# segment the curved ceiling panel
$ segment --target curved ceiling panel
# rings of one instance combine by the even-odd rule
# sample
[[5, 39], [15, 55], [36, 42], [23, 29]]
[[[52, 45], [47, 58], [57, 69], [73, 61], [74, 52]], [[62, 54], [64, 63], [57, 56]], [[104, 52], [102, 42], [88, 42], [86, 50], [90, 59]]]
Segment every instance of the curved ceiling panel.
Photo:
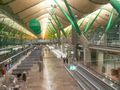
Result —
[[42, 15], [35, 19], [39, 20], [50, 17], [51, 16], [47, 13], [43, 15]]
[[67, 19], [67, 21], [66, 21], [59, 17], [58, 16], [59, 21], [63, 24], [68, 25], [70, 24]]
[[101, 5], [98, 5], [89, 1], [90, 0], [68, 0], [69, 4], [74, 7], [78, 10], [83, 13], [88, 14], [98, 9]]
[[27, 15], [31, 15], [31, 13], [35, 13], [40, 12], [38, 11], [49, 7], [48, 5], [45, 5], [45, 2], [41, 2], [43, 3], [40, 3], [24, 11], [20, 13], [19, 14], [20, 18], [23, 18], [29, 16]]
[[[10, 8], [12, 9], [14, 13], [17, 13], [27, 9], [34, 6], [43, 1], [44, 0], [17, 0], [13, 1], [13, 2], [9, 4]], [[16, 5], [17, 5], [17, 6], [16, 7]]]
[[89, 1], [94, 3], [97, 4], [104, 4], [108, 3], [108, 0], [89, 0]]
[[50, 8], [49, 7], [45, 7], [41, 9], [40, 9], [35, 12], [33, 12], [29, 13], [26, 17], [25, 15], [23, 18], [20, 19], [25, 19], [34, 15], [35, 14], [39, 13], [40, 11], [44, 10], [48, 11], [46, 10]]
[[[112, 8], [111, 4], [107, 4], [102, 7], [100, 8], [107, 10], [105, 11], [111, 12], [113, 10], [113, 6]], [[117, 15], [119, 14], [117, 12], [114, 8], [114, 14]]]
[[29, 22], [29, 20], [33, 19], [31, 18], [36, 18], [40, 17], [40, 16], [48, 13], [49, 12], [45, 9], [44, 9], [40, 11], [39, 12], [34, 14], [30, 16], [25, 19], [24, 20], [25, 23]]
[[[20, 20], [22, 20], [27, 27], [30, 19], [34, 18], [38, 19], [41, 23], [41, 25], [42, 29], [46, 30], [48, 24], [49, 25], [50, 25], [48, 19], [49, 17], [50, 19], [52, 14], [51, 11], [54, 7], [55, 12], [56, 10], [56, 15], [57, 15], [60, 22], [62, 23], [63, 27], [70, 25], [69, 21], [67, 19], [63, 14], [59, 8], [55, 3], [54, 0], [14, 0], [14, 1], [8, 4], [8, 5], [11, 9], [14, 14], [19, 16]], [[113, 8], [110, 4], [106, 4], [108, 3], [108, 0], [67, 0], [71, 8], [71, 9], [75, 16], [77, 20], [81, 19], [82, 17], [86, 18], [84, 22], [81, 26], [80, 28], [83, 29], [90, 20], [89, 20], [90, 15], [91, 15], [92, 18], [91, 21], [92, 22], [96, 16], [99, 12], [99, 11], [102, 7], [102, 10], [95, 22], [94, 21], [93, 27], [97, 27], [101, 25], [101, 26], [105, 26], [109, 20], [111, 11], [113, 10]], [[64, 2], [64, 0], [57, 0], [60, 5], [68, 14], [69, 15], [68, 11]], [[114, 14], [113, 19], [119, 14], [114, 10]], [[57, 27], [56, 23], [52, 20], [54, 25]], [[89, 15], [87, 14], [91, 14]]]

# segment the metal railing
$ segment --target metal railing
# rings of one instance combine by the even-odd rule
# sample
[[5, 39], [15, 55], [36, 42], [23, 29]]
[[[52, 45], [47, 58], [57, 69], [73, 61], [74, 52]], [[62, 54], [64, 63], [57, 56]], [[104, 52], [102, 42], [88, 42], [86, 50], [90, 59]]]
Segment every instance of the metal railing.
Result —
[[12, 68], [14, 64], [16, 64], [21, 57], [27, 54], [28, 51], [29, 53], [29, 49], [30, 50], [34, 47], [32, 46], [30, 47], [29, 47], [22, 51], [16, 54], [1, 62], [0, 63], [0, 67], [1, 65], [0, 69], [0, 73], [2, 76], [2, 70], [3, 68], [6, 72], [7, 71], [11, 68]]
[[110, 42], [102, 43], [102, 42], [98, 44], [98, 41], [93, 41], [95, 42], [90, 42], [90, 46], [91, 45], [103, 46], [107, 47], [120, 48], [120, 42], [116, 42], [118, 41], [114, 42]]
[[[119, 82], [117, 82], [111, 79], [111, 77], [107, 75], [104, 74], [106, 73], [101, 73], [95, 70], [93, 67], [82, 64], [84, 67], [85, 68], [87, 69], [96, 75], [100, 78], [104, 80], [104, 78], [106, 82], [107, 81], [112, 84], [113, 84], [117, 87], [120, 87], [120, 86]], [[81, 65], [81, 64], [80, 63], [80, 65]]]

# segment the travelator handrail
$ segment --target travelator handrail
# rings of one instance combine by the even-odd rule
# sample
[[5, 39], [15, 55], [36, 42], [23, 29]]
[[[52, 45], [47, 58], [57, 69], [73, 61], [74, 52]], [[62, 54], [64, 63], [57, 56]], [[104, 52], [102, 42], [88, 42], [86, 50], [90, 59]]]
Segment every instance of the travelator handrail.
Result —
[[17, 46], [12, 46], [4, 48], [0, 48], [0, 51], [11, 49], [16, 48], [21, 46], [23, 45], [19, 45]]
[[100, 76], [100, 77], [109, 81], [116, 85], [120, 86], [120, 84], [117, 82], [112, 80], [110, 76], [106, 75], [103, 73], [98, 72], [91, 67], [89, 66], [84, 65], [84, 67], [88, 69], [94, 73], [95, 73]]
[[12, 56], [5, 60], [1, 62], [0, 61], [0, 65], [5, 63], [6, 62], [10, 62], [12, 59], [13, 58], [19, 55], [32, 48], [34, 47], [32, 46], [30, 47], [29, 47], [26, 49]]
[[119, 42], [109, 43], [111, 42], [97, 44], [98, 43], [90, 42], [89, 46], [90, 45], [98, 46], [107, 47], [120, 48], [120, 43]]
[[0, 51], [11, 49], [13, 48], [17, 48], [19, 46], [10, 46], [12, 47], [1, 48]]

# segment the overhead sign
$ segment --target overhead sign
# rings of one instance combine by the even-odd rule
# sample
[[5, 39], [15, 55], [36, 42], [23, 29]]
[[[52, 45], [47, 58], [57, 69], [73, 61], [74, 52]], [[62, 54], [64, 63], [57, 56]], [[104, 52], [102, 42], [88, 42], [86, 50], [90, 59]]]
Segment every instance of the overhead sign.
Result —
[[36, 34], [40, 34], [41, 32], [41, 26], [39, 21], [35, 19], [31, 19], [29, 23], [29, 26], [32, 31]]

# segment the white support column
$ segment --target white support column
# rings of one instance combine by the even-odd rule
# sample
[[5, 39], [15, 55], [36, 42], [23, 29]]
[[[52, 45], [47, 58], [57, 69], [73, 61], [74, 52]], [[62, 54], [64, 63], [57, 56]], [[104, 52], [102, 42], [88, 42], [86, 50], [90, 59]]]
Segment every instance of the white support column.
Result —
[[84, 48], [84, 65], [90, 65], [91, 61], [91, 52], [89, 48]]
[[90, 65], [91, 61], [91, 52], [89, 48], [89, 42], [85, 36], [83, 35], [85, 34], [81, 34], [80, 39], [80, 44], [83, 45], [84, 57], [84, 65]]
[[104, 59], [104, 52], [100, 51], [97, 52], [97, 57], [98, 69], [101, 73], [102, 71]]

